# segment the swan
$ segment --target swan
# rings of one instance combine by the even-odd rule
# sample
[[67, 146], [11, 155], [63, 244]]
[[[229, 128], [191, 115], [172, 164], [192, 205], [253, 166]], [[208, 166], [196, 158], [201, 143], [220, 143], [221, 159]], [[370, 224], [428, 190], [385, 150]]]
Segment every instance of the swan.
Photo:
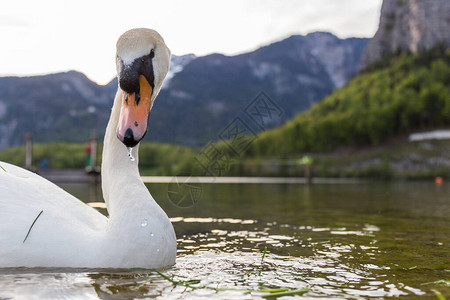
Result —
[[[138, 166], [138, 144], [147, 131], [148, 116], [170, 66], [170, 52], [161, 36], [155, 30], [139, 28], [130, 30], [121, 35], [117, 42], [116, 63], [118, 82], [118, 87], [104, 139], [103, 159], [101, 169], [103, 195], [109, 214], [108, 218], [37, 174], [4, 162], [0, 162], [0, 268], [5, 267], [146, 268], [152, 269], [171, 266], [175, 263], [176, 253], [176, 236], [169, 218], [152, 197], [140, 177]], [[127, 148], [132, 149], [136, 158], [132, 160], [127, 154]]]

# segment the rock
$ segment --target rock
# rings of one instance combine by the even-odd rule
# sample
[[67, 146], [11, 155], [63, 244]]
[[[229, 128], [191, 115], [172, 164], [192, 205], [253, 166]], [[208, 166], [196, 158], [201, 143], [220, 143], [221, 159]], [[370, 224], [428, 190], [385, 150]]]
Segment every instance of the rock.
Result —
[[416, 53], [421, 50], [426, 50], [435, 46], [439, 43], [444, 43], [448, 48], [450, 45], [450, 0], [384, 0], [382, 4], [380, 22], [378, 30], [373, 38], [369, 43], [363, 55], [362, 62], [362, 67], [364, 68], [386, 55], [393, 54], [400, 52], [407, 52]]

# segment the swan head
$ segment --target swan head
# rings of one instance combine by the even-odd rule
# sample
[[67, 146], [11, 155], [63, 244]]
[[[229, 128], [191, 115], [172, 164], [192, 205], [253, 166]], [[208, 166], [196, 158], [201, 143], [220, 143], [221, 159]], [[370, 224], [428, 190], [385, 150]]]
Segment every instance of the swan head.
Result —
[[148, 117], [154, 101], [162, 85], [163, 80], [168, 72], [170, 64], [170, 52], [163, 39], [156, 31], [144, 28], [139, 28], [130, 30], [121, 35], [117, 42], [116, 64], [119, 86], [122, 96], [120, 115], [116, 133], [120, 141], [128, 147], [135, 147], [147, 132]]

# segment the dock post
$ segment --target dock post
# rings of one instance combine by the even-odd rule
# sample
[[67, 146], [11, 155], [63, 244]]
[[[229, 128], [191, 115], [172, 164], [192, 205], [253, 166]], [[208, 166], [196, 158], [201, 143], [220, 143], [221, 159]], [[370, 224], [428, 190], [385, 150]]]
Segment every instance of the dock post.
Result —
[[312, 184], [312, 175], [311, 166], [310, 164], [306, 164], [305, 167], [305, 176], [307, 184], [310, 185]]
[[25, 152], [25, 169], [30, 170], [32, 170], [33, 166], [32, 165], [33, 149], [32, 134], [29, 132], [27, 132], [25, 136], [26, 143]]
[[95, 185], [99, 182], [100, 176], [100, 169], [97, 165], [98, 140], [98, 136], [96, 134], [92, 134], [90, 140], [88, 141], [86, 149], [87, 153], [87, 164], [86, 171], [89, 177], [89, 182]]
[[96, 134], [92, 134], [91, 141], [90, 140], [91, 156], [91, 166], [93, 170], [96, 170], [97, 166], [97, 156], [98, 142], [98, 138]]
[[305, 157], [304, 155], [300, 161], [302, 165], [303, 164], [305, 168], [305, 176], [306, 182], [309, 186], [310, 185], [313, 183], [312, 169], [312, 165], [313, 161], [312, 157], [305, 155]]

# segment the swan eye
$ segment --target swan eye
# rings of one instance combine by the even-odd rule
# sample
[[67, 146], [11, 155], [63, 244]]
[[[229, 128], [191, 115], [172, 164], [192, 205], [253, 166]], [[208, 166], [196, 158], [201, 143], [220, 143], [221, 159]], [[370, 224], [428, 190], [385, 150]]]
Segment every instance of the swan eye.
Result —
[[155, 54], [154, 48], [153, 50], [152, 48], [148, 56], [151, 58], [153, 58]]

